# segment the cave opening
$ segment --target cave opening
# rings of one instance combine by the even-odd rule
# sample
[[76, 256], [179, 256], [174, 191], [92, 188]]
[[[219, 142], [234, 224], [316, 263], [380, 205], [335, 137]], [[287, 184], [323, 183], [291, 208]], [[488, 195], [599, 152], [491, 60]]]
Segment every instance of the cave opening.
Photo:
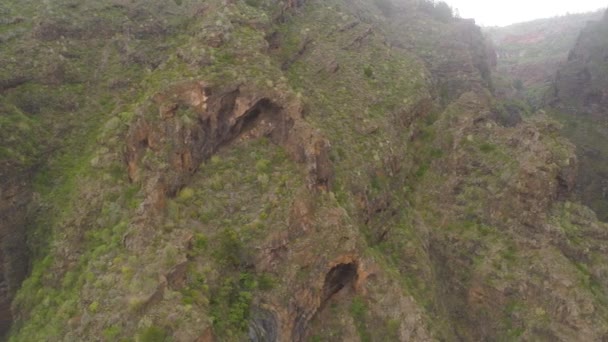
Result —
[[[344, 295], [351, 296], [347, 289], [355, 287], [353, 286], [358, 277], [358, 266], [356, 262], [339, 263], [331, 268], [325, 277], [325, 281], [323, 286], [319, 305], [314, 311], [314, 315], [309, 319], [305, 316], [297, 317], [294, 327], [294, 331], [295, 341], [302, 341], [308, 332], [319, 324], [324, 319], [319, 317], [323, 317], [325, 311], [324, 309], [332, 298], [336, 295]], [[342, 294], [338, 294], [343, 290], [348, 291]], [[340, 300], [338, 296], [336, 300]]]
[[344, 288], [353, 284], [357, 277], [357, 267], [355, 263], [348, 263], [344, 264], [340, 264], [332, 268], [326, 275], [323, 290], [323, 294], [321, 303], [321, 307], [334, 295]]

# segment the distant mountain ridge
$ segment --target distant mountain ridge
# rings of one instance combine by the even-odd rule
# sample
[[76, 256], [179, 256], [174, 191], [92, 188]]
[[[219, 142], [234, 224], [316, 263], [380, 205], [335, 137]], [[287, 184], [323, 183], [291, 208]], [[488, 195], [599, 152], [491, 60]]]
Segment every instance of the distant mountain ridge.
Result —
[[[566, 60], [570, 50], [574, 45], [579, 34], [589, 21], [598, 20], [603, 16], [603, 9], [593, 12], [574, 14], [519, 23], [503, 27], [489, 27], [484, 29], [484, 33], [494, 44], [498, 62], [496, 75], [507, 79], [512, 83], [516, 81], [526, 87], [539, 88], [546, 90], [555, 75], [558, 65]], [[535, 104], [541, 105], [542, 91], [538, 91]]]
[[583, 202], [595, 210], [601, 219], [608, 220], [608, 33], [608, 11], [601, 20], [589, 22], [579, 35], [574, 46], [569, 52], [567, 58], [559, 67], [555, 75], [555, 80], [547, 95], [547, 102], [555, 113], [565, 125], [565, 134], [571, 141], [577, 145], [577, 152], [580, 162], [579, 174], [577, 178], [577, 192]]

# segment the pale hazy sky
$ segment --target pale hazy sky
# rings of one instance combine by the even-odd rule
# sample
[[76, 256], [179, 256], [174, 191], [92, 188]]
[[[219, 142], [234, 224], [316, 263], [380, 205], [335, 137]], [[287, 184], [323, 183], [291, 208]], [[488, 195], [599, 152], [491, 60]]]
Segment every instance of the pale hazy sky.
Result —
[[578, 13], [585, 12], [607, 7], [608, 1], [604, 0], [484, 0], [444, 0], [453, 8], [458, 10], [462, 18], [475, 18], [477, 25], [492, 26], [502, 26], [524, 21], [561, 15], [568, 13]]

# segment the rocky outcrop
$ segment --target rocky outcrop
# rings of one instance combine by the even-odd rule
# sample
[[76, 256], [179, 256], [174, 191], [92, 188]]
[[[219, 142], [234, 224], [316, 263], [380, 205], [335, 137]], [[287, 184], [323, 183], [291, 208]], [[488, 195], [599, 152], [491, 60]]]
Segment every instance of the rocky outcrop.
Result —
[[605, 67], [608, 57], [605, 38], [608, 33], [608, 20], [605, 15], [603, 20], [589, 23], [581, 33], [574, 48], [569, 53], [567, 62], [558, 70], [555, 82], [553, 104], [582, 115], [589, 115], [601, 120], [605, 114], [608, 107], [608, 72]]
[[[430, 257], [436, 268], [434, 281], [440, 285], [439, 296], [447, 307], [448, 314], [455, 323], [455, 332], [463, 340], [493, 339], [503, 334], [511, 334], [513, 326], [520, 330], [518, 337], [533, 339], [550, 337], [557, 340], [569, 340], [580, 331], [590, 332], [584, 338], [591, 340], [600, 339], [605, 332], [604, 328], [591, 329], [599, 322], [590, 315], [592, 296], [570, 285], [559, 286], [577, 274], [568, 268], [553, 272], [542, 272], [538, 279], [529, 274], [518, 276], [508, 270], [517, 266], [499, 266], [534, 255], [525, 262], [530, 268], [540, 271], [542, 264], [552, 268], [572, 262], [582, 262], [592, 268], [600, 265], [589, 260], [584, 262], [579, 253], [587, 247], [574, 248], [567, 235], [562, 235], [559, 221], [551, 216], [553, 210], [573, 188], [577, 164], [573, 146], [564, 140], [552, 138], [558, 131], [558, 125], [540, 114], [534, 121], [523, 122], [514, 127], [499, 127], [487, 117], [488, 99], [468, 92], [450, 106], [443, 117], [436, 123], [446, 138], [442, 138], [441, 149], [448, 152], [448, 157], [442, 158], [430, 168], [439, 173], [430, 179], [441, 179], [441, 186], [425, 183], [426, 193], [420, 196], [442, 208], [436, 211], [437, 217], [433, 224], [443, 228], [431, 230], [429, 239]], [[530, 315], [522, 310], [515, 314], [508, 306], [532, 300], [538, 313]], [[538, 330], [530, 327], [538, 324], [534, 315], [541, 316], [551, 323]], [[505, 155], [516, 156], [513, 164], [500, 162]], [[501, 242], [496, 245], [483, 235], [500, 237]], [[555, 290], [544, 291], [543, 287], [550, 282]], [[583, 224], [574, 230], [585, 229]]]
[[504, 27], [485, 28], [484, 32], [489, 40], [493, 41], [496, 48], [498, 60], [494, 75], [496, 79], [496, 96], [505, 99], [516, 99], [526, 102], [535, 108], [540, 108], [544, 106], [546, 90], [551, 87], [557, 71], [567, 58], [569, 50], [573, 47], [580, 32], [590, 20], [601, 19], [602, 11], [596, 11], [587, 13], [573, 14], [552, 18], [538, 19], [533, 21], [515, 24]]
[[[147, 194], [139, 214], [142, 220], [135, 220], [141, 224], [165, 212], [167, 198], [174, 197], [181, 188], [187, 185], [202, 163], [220, 150], [227, 149], [238, 142], [265, 137], [283, 148], [293, 160], [303, 166], [306, 188], [301, 190], [291, 206], [287, 229], [269, 236], [253, 257], [256, 273], [280, 274], [282, 287], [291, 290], [285, 294], [273, 293], [259, 297], [251, 311], [248, 338], [257, 341], [305, 341], [312, 333], [310, 326], [333, 298], [344, 293], [349, 297], [364, 293], [366, 280], [371, 275], [385, 279], [360, 254], [356, 230], [348, 223], [349, 219], [345, 212], [337, 208], [320, 208], [316, 202], [323, 201], [332, 185], [333, 171], [329, 156], [329, 142], [304, 120], [301, 104], [279, 94], [264, 96], [243, 85], [218, 89], [203, 82], [187, 82], [170, 87], [168, 91], [156, 94], [148, 107], [144, 107], [127, 134], [125, 156], [129, 177], [132, 182], [142, 183]], [[183, 283], [185, 266], [179, 266], [167, 276], [169, 285]], [[144, 248], [145, 241], [127, 236], [125, 244], [129, 249], [138, 250]], [[426, 331], [409, 327], [401, 333], [407, 336], [429, 337]], [[302, 281], [298, 272], [293, 272], [299, 267], [311, 276]], [[162, 297], [164, 290], [154, 292], [149, 298]], [[420, 316], [419, 312], [407, 313], [399, 309], [400, 314]], [[397, 294], [396, 284], [391, 284], [392, 291]], [[321, 240], [326, 247], [315, 246]], [[180, 268], [183, 275], [177, 277]], [[160, 288], [167, 287], [165, 281]]]
[[[298, 279], [297, 273], [290, 272], [284, 273], [283, 281], [288, 284], [291, 291], [285, 296], [274, 294], [261, 296], [256, 308], [252, 312], [252, 317], [249, 327], [249, 337], [256, 341], [305, 341], [320, 332], [326, 324], [325, 319], [341, 319], [333, 316], [331, 306], [349, 305], [355, 297], [363, 298], [370, 306], [370, 310], [382, 310], [388, 302], [401, 302], [400, 306], [395, 306], [390, 309], [392, 317], [400, 317], [404, 320], [397, 325], [399, 340], [409, 340], [428, 341], [430, 335], [426, 328], [418, 324], [422, 319], [422, 313], [411, 298], [403, 297], [397, 284], [391, 281], [388, 276], [369, 258], [361, 256], [353, 243], [357, 238], [353, 231], [349, 231], [336, 225], [337, 220], [347, 220], [338, 213], [321, 211], [314, 216], [330, 219], [328, 228], [332, 227], [343, 235], [340, 242], [327, 240], [324, 244], [335, 248], [330, 254], [336, 256], [328, 261], [327, 256], [312, 254], [310, 249], [316, 249], [311, 244], [319, 236], [301, 235], [297, 238], [284, 239], [284, 253], [271, 265], [259, 264], [260, 270], [274, 272], [291, 268], [296, 265], [311, 275], [306, 280]], [[324, 236], [329, 237], [335, 234], [327, 231]], [[335, 216], [327, 218], [327, 214]]]
[[587, 26], [581, 33], [575, 45], [571, 50], [567, 59], [557, 71], [551, 92], [547, 97], [549, 106], [565, 124], [564, 134], [577, 145], [577, 153], [580, 164], [577, 180], [576, 193], [583, 203], [589, 206], [597, 212], [600, 219], [604, 220], [608, 219], [608, 202], [606, 198], [606, 161], [608, 157], [606, 153], [606, 135], [604, 125], [608, 111], [608, 72], [606, 68], [608, 43], [605, 38], [608, 34], [608, 20], [605, 15], [602, 20], [589, 22]]
[[[390, 36], [392, 44], [403, 49], [414, 51], [423, 59], [432, 75], [437, 99], [441, 99], [445, 104], [456, 99], [463, 93], [470, 90], [479, 90], [493, 87], [491, 76], [491, 66], [495, 57], [493, 50], [486, 42], [479, 27], [475, 25], [474, 20], [451, 18], [449, 22], [450, 30], [434, 30], [432, 26], [428, 26], [424, 20], [408, 11], [393, 20], [394, 34]], [[420, 47], [424, 47], [424, 51], [419, 51]], [[449, 56], [443, 52], [450, 51]]]
[[[245, 86], [238, 86], [218, 89], [201, 82], [191, 82], [177, 85], [165, 92], [155, 95], [151, 106], [144, 109], [142, 115], [132, 126], [127, 137], [127, 148], [125, 156], [129, 177], [134, 182], [147, 182], [146, 176], [152, 179], [156, 184], [150, 187], [173, 197], [187, 183], [190, 176], [197, 171], [199, 165], [221, 149], [228, 148], [233, 141], [267, 137], [274, 143], [285, 148], [294, 160], [306, 164], [308, 189], [328, 190], [331, 186], [333, 174], [329, 155], [329, 142], [305, 122], [302, 113], [302, 106], [296, 102], [289, 103], [286, 98], [278, 96], [264, 96]], [[158, 209], [164, 207], [162, 198], [153, 194], [148, 204]], [[153, 155], [143, 159], [148, 152]]]

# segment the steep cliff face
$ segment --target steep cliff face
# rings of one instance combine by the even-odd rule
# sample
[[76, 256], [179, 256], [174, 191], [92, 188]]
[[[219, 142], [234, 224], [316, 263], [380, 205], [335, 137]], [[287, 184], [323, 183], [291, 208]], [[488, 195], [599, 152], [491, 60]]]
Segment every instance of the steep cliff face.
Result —
[[[0, 41], [2, 45], [0, 57], [0, 180], [0, 195], [1, 275], [2, 328], [4, 333], [10, 322], [10, 303], [31, 265], [28, 259], [38, 260], [47, 256], [47, 247], [53, 244], [52, 234], [61, 217], [68, 218], [71, 214], [70, 196], [79, 185], [76, 180], [80, 176], [100, 128], [114, 110], [140, 92], [136, 85], [146, 73], [156, 68], [165, 58], [161, 51], [172, 44], [165, 39], [184, 23], [184, 6], [134, 3], [128, 4], [119, 1], [78, 3], [22, 1], [0, 3]], [[160, 13], [170, 10], [171, 14], [159, 18]], [[116, 121], [111, 125], [120, 126], [124, 122]], [[117, 161], [117, 167], [121, 168], [122, 162]]]
[[559, 17], [540, 19], [529, 22], [515, 24], [505, 27], [492, 27], [484, 29], [485, 34], [495, 43], [498, 60], [498, 65], [494, 74], [497, 84], [498, 96], [509, 98], [517, 98], [527, 101], [538, 108], [543, 107], [545, 94], [552, 86], [557, 69], [565, 62], [581, 31], [589, 21], [599, 20], [603, 15], [603, 11], [596, 11], [587, 13], [571, 14]]
[[605, 113], [608, 106], [608, 95], [607, 91], [608, 81], [608, 53], [607, 49], [608, 43], [608, 16], [604, 15], [603, 19], [588, 24], [586, 28], [582, 31], [574, 47], [570, 52], [566, 64], [559, 69], [555, 83], [555, 98], [563, 108], [575, 110], [584, 115], [595, 115], [601, 118]]
[[[216, 340], [297, 341], [343, 340], [358, 341], [502, 340], [600, 340], [607, 337], [606, 256], [607, 229], [588, 208], [566, 201], [574, 185], [577, 162], [572, 145], [559, 137], [557, 125], [541, 114], [512, 121], [497, 116], [486, 42], [473, 22], [452, 18], [443, 8], [424, 1], [191, 1], [166, 2], [87, 1], [44, 4], [11, 1], [3, 8], [14, 20], [3, 22], [7, 56], [32, 56], [28, 63], [44, 60], [45, 68], [2, 70], [2, 100], [27, 120], [49, 127], [50, 135], [34, 134], [29, 139], [60, 149], [51, 154], [22, 152], [38, 163], [19, 192], [25, 194], [14, 206], [30, 202], [27, 235], [31, 269], [11, 305], [15, 320], [8, 336], [11, 341], [64, 340], [212, 341]], [[36, 94], [46, 99], [31, 110], [23, 94]], [[19, 231], [21, 216], [11, 216], [7, 231]], [[2, 162], [15, 163], [15, 153]]]
[[594, 209], [602, 220], [606, 220], [608, 216], [608, 202], [606, 196], [608, 181], [606, 177], [608, 157], [606, 143], [608, 137], [605, 119], [608, 112], [608, 42], [607, 38], [608, 30], [608, 18], [605, 14], [603, 19], [589, 23], [581, 33], [575, 45], [570, 52], [566, 62], [558, 69], [552, 90], [548, 97], [548, 101], [555, 114], [565, 125], [565, 135], [577, 145], [577, 151], [581, 165], [579, 174], [577, 178], [577, 193], [585, 204]]

